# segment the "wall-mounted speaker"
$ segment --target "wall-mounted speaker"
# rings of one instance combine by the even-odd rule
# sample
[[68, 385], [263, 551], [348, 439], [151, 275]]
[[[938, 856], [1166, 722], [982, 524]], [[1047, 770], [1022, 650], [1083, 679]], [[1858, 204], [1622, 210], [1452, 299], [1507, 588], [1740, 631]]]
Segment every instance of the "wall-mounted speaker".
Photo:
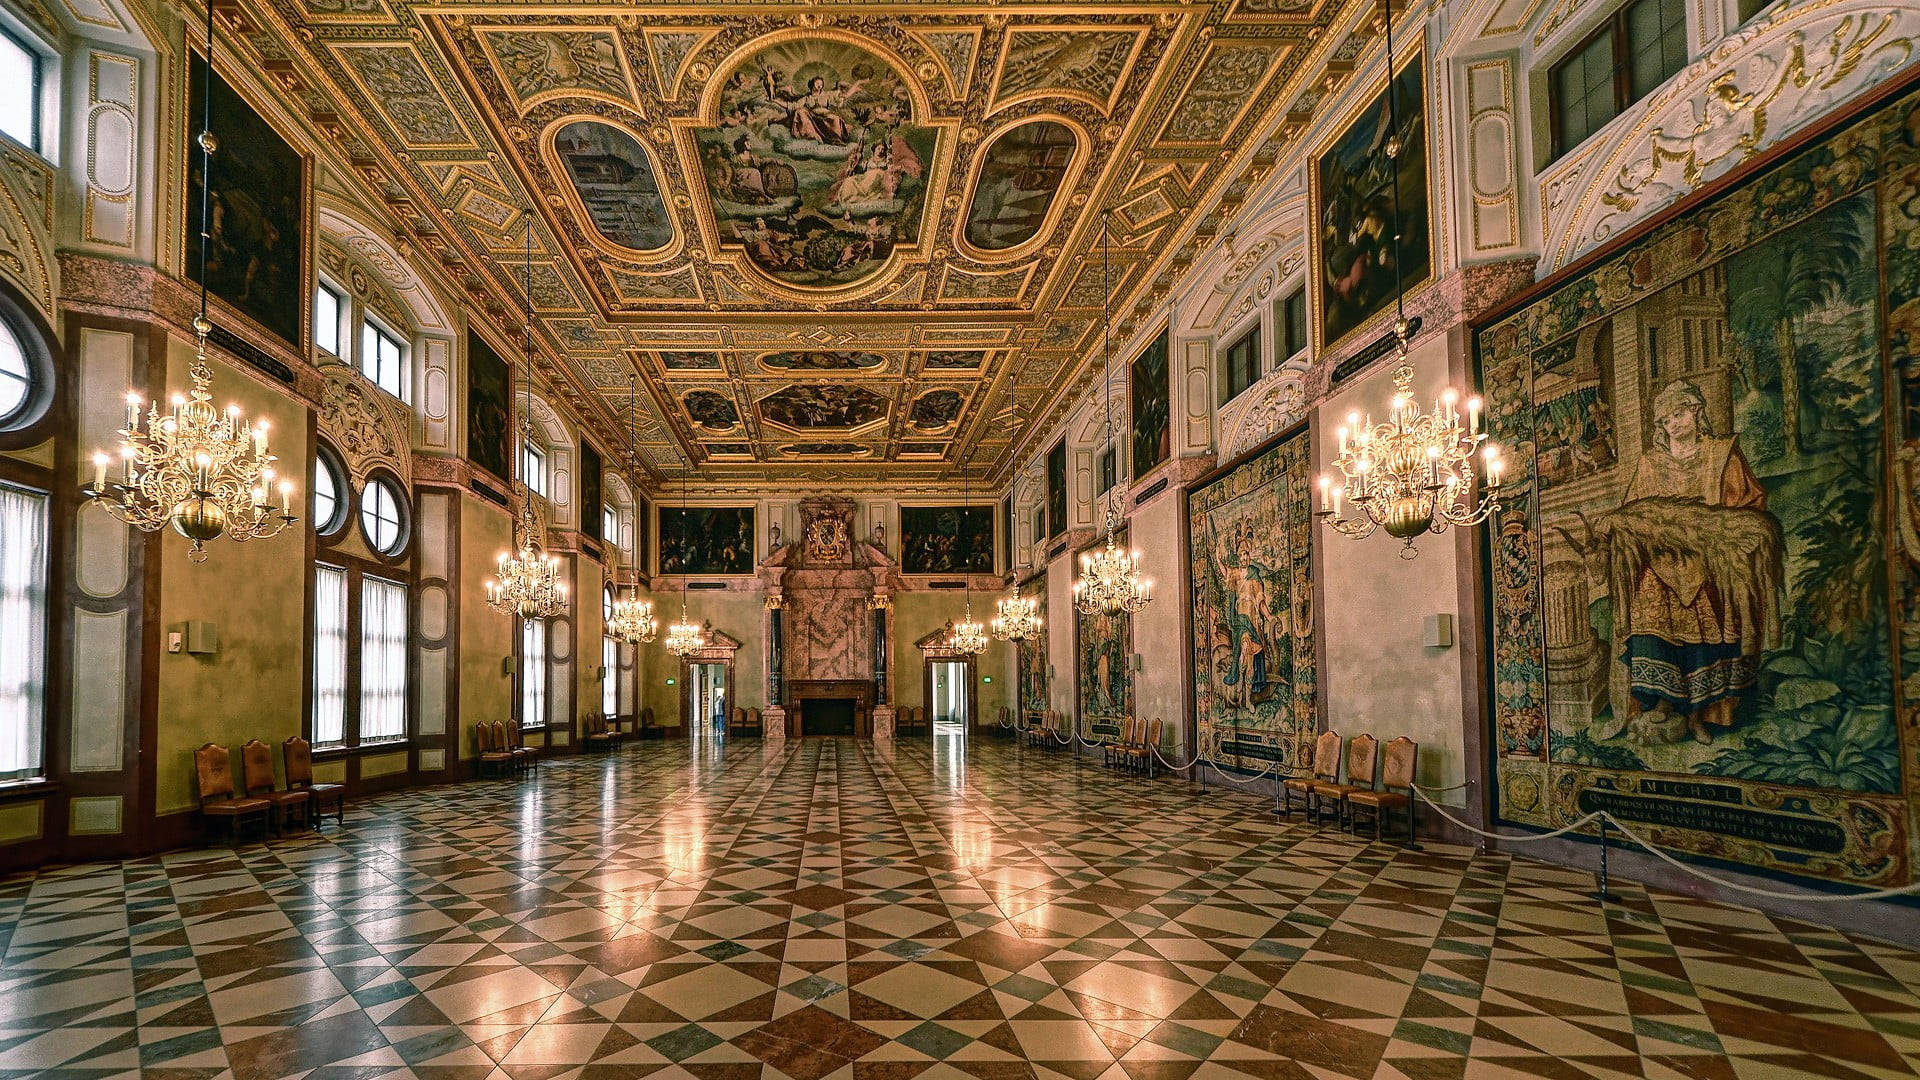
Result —
[[1426, 616], [1423, 622], [1423, 645], [1427, 647], [1444, 648], [1451, 647], [1454, 643], [1454, 616], [1449, 613], [1440, 613]]

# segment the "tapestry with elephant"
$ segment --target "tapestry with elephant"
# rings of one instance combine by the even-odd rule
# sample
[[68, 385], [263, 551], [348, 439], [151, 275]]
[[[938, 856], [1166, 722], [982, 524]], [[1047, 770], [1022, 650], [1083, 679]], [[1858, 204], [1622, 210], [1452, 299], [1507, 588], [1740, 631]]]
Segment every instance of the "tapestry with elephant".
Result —
[[1259, 774], [1271, 768], [1285, 774], [1303, 774], [1311, 759], [1310, 744], [1316, 732], [1316, 659], [1312, 581], [1311, 454], [1308, 434], [1300, 429], [1190, 493], [1188, 508], [1195, 719], [1202, 754], [1223, 767]]
[[1492, 437], [1507, 447], [1517, 473], [1490, 528], [1492, 720], [1500, 818], [1514, 824], [1553, 829], [1603, 809], [1667, 849], [1772, 873], [1878, 887], [1912, 881], [1919, 746], [1908, 680], [1920, 672], [1920, 516], [1920, 377], [1911, 355], [1920, 340], [1920, 94], [1909, 93], [1797, 148], [1553, 284], [1475, 335]]

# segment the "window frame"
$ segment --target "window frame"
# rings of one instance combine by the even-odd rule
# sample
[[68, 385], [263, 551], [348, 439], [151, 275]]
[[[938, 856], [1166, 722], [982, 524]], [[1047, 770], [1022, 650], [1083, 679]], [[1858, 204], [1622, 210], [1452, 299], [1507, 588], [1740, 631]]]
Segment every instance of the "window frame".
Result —
[[[363, 311], [360, 320], [362, 329], [358, 346], [359, 352], [357, 368], [368, 381], [383, 392], [407, 405], [412, 406], [411, 341], [405, 336], [391, 329], [383, 320]], [[391, 343], [397, 353], [396, 362], [398, 369], [398, 392], [383, 383], [376, 365], [380, 362], [378, 344]], [[369, 344], [375, 345], [373, 358], [367, 355]]]
[[1096, 497], [1105, 496], [1119, 484], [1118, 461], [1117, 449], [1114, 443], [1108, 442], [1096, 456]]
[[[313, 325], [310, 332], [314, 335], [314, 350], [344, 361], [348, 359], [341, 351], [342, 331], [350, 311], [351, 301], [345, 292], [323, 277], [316, 275], [313, 308]], [[321, 293], [333, 299], [332, 348], [323, 345], [320, 340], [321, 313], [320, 306]]]
[[[1634, 44], [1629, 33], [1629, 13], [1644, 3], [1659, 5], [1662, 0], [1628, 0], [1616, 7], [1595, 27], [1559, 53], [1557, 58], [1545, 67], [1546, 92], [1549, 135], [1549, 164], [1565, 156], [1652, 93], [1686, 66], [1693, 53], [1687, 43], [1687, 24], [1684, 15], [1679, 27], [1682, 49], [1681, 65], [1664, 73], [1655, 85], [1642, 94], [1634, 94], [1632, 63]], [[1560, 74], [1598, 40], [1611, 34], [1610, 50], [1613, 111], [1608, 118], [1572, 143], [1567, 142], [1560, 92]]]
[[611, 636], [602, 633], [601, 709], [604, 715], [611, 717], [619, 715], [619, 672], [621, 643]]
[[51, 160], [47, 145], [49, 94], [49, 85], [57, 83], [57, 79], [49, 80], [49, 67], [53, 65], [46, 49], [42, 48], [36, 38], [15, 28], [8, 19], [0, 19], [0, 35], [24, 53], [32, 61], [32, 81], [29, 89], [31, 126], [30, 138], [24, 141], [9, 133], [0, 133], [43, 159]]
[[[63, 689], [62, 664], [64, 657], [56, 652], [60, 642], [55, 632], [59, 618], [54, 601], [54, 587], [58, 545], [64, 541], [55, 513], [56, 501], [50, 485], [17, 480], [11, 467], [0, 467], [0, 488], [6, 488], [39, 501], [43, 556], [37, 569], [40, 576], [40, 590], [38, 618], [39, 669], [36, 678], [29, 681], [39, 686], [38, 761], [32, 772], [13, 777], [0, 777], [0, 795], [16, 791], [38, 791], [54, 781], [53, 771], [58, 761], [56, 741], [59, 735], [52, 721], [55, 710], [51, 707]], [[0, 459], [0, 466], [9, 466], [7, 459]]]
[[[370, 474], [357, 491], [355, 502], [355, 515], [362, 538], [371, 552], [383, 562], [391, 563], [405, 558], [411, 545], [412, 509], [409, 496], [397, 477], [383, 470]], [[376, 486], [391, 496], [397, 519], [395, 540], [391, 546], [384, 548], [377, 543], [375, 533], [369, 528], [368, 515], [373, 512], [372, 493]]]
[[[316, 439], [313, 474], [308, 483], [309, 509], [313, 516], [314, 533], [322, 538], [337, 536], [344, 530], [348, 522], [357, 516], [355, 512], [355, 495], [351, 480], [339, 455], [325, 441]], [[324, 521], [319, 518], [317, 506], [312, 502], [320, 493], [319, 477], [324, 470], [334, 487], [335, 506], [331, 517]]]
[[1311, 321], [1307, 306], [1307, 291], [1304, 281], [1282, 297], [1278, 306], [1281, 325], [1281, 345], [1287, 352], [1280, 358], [1281, 363], [1312, 350]]
[[[1230, 403], [1260, 381], [1264, 373], [1261, 352], [1261, 328], [1257, 320], [1237, 337], [1220, 354], [1219, 376], [1220, 380], [1218, 404], [1222, 406]], [[1247, 381], [1238, 387], [1234, 388], [1232, 376], [1235, 370], [1235, 356], [1242, 356], [1250, 366], [1247, 372]]]
[[[528, 490], [544, 499], [550, 499], [550, 477], [551, 455], [548, 449], [530, 438], [522, 438], [519, 467], [522, 483]], [[537, 475], [538, 483], [532, 482]]]
[[[552, 642], [552, 622], [544, 619], [520, 619], [515, 639], [515, 656], [518, 675], [514, 689], [514, 708], [510, 710], [519, 733], [547, 730], [550, 726]], [[530, 663], [530, 634], [539, 638], [539, 654], [536, 663]], [[530, 707], [537, 707], [538, 715], [537, 722], [529, 722], [527, 716]]]
[[[392, 752], [412, 746], [417, 737], [418, 713], [415, 701], [419, 675], [413, 642], [417, 624], [415, 579], [409, 567], [395, 567], [372, 562], [345, 550], [322, 548], [308, 563], [309, 608], [306, 623], [306, 647], [308, 651], [309, 683], [301, 733], [311, 743], [316, 758]], [[399, 587], [405, 595], [403, 718], [403, 734], [371, 741], [363, 736], [362, 722], [365, 699], [363, 652], [365, 647], [364, 598], [367, 578]], [[343, 574], [345, 594], [343, 645], [345, 676], [342, 686], [341, 740], [336, 743], [320, 743], [316, 731], [319, 666], [317, 643], [318, 575], [323, 568]]]

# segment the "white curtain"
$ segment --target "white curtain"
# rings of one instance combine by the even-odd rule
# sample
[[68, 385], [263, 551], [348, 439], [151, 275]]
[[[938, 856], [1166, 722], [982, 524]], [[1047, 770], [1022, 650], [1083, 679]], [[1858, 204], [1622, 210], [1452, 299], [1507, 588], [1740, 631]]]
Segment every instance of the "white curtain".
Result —
[[322, 565], [315, 568], [313, 744], [317, 746], [339, 745], [344, 739], [345, 703], [347, 671], [347, 572], [343, 569]]
[[45, 496], [0, 484], [0, 782], [36, 777], [43, 772], [47, 558], [47, 502]]
[[546, 725], [547, 675], [547, 624], [542, 620], [528, 619], [522, 621], [522, 708], [519, 724], [523, 727], [539, 727]]
[[361, 678], [360, 743], [398, 739], [406, 737], [407, 669], [407, 591], [404, 585], [372, 577], [364, 577], [362, 594], [360, 674]]
[[610, 717], [618, 713], [617, 691], [618, 685], [618, 645], [612, 637], [603, 637], [602, 668], [602, 712]]

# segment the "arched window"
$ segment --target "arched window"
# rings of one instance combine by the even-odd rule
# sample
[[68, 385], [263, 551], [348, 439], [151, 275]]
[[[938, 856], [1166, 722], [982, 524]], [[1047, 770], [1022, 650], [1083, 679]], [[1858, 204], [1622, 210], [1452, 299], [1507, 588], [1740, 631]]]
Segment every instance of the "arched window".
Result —
[[370, 546], [381, 555], [390, 556], [397, 555], [406, 543], [406, 520], [402, 499], [392, 483], [384, 479], [376, 478], [368, 481], [362, 493], [361, 510], [362, 529]]
[[346, 521], [344, 491], [346, 487], [342, 470], [330, 452], [322, 448], [316, 452], [312, 490], [312, 517], [316, 533], [325, 536], [337, 533]]
[[24, 407], [31, 397], [34, 386], [33, 372], [29, 368], [25, 351], [11, 328], [0, 322], [0, 427], [7, 426]]

